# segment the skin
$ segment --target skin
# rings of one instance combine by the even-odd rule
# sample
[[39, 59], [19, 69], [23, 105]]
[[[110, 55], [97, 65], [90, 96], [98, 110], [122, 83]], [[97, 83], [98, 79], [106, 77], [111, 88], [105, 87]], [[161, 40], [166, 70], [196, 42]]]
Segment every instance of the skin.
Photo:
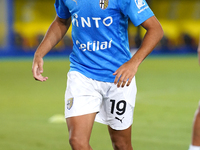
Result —
[[[157, 19], [153, 16], [141, 24], [147, 31], [142, 42], [141, 46], [134, 56], [127, 62], [120, 67], [112, 74], [116, 76], [114, 83], [118, 87], [129, 86], [138, 69], [139, 66], [144, 59], [150, 54], [153, 49], [163, 36], [163, 31], [161, 26]], [[43, 71], [43, 57], [61, 40], [67, 31], [71, 23], [71, 19], [62, 19], [57, 16], [54, 20], [46, 34], [43, 40], [37, 49], [34, 56], [32, 68], [33, 77], [37, 80], [42, 82], [47, 80], [49, 78], [42, 75]], [[92, 150], [91, 145], [90, 147], [89, 142], [96, 113], [89, 114], [80, 116], [72, 117], [66, 119], [67, 124], [69, 133], [69, 141], [71, 146], [73, 150]], [[114, 130], [108, 126], [108, 129], [111, 139], [114, 150], [133, 150], [131, 143], [131, 125], [128, 129], [122, 130]]]
[[46, 34], [43, 40], [39, 46], [38, 47], [35, 53], [33, 61], [32, 69], [33, 77], [37, 80], [42, 82], [47, 80], [49, 78], [47, 77], [42, 76], [43, 70], [43, 58], [58, 42], [63, 38], [67, 31], [70, 26], [71, 20], [71, 18], [66, 19], [62, 19], [57, 16], [53, 22], [49, 28], [49, 29]]
[[[129, 61], [125, 63], [118, 69], [117, 68], [116, 72], [112, 74], [117, 76], [116, 77], [114, 83], [118, 85], [116, 86], [119, 87], [129, 86], [138, 69], [139, 66], [144, 59], [150, 54], [153, 49], [157, 44], [163, 36], [163, 31], [161, 26], [156, 17], [152, 17], [140, 25], [147, 30], [142, 43], [139, 49], [135, 54]], [[128, 82], [126, 81], [128, 80]], [[127, 85], [126, 83], [127, 82]]]
[[95, 120], [96, 113], [93, 113], [89, 114], [75, 117], [71, 117], [66, 119], [67, 124], [69, 133], [69, 142], [72, 148], [72, 150], [92, 150], [91, 146], [89, 144], [90, 137], [91, 135], [92, 129], [94, 122], [94, 118]]

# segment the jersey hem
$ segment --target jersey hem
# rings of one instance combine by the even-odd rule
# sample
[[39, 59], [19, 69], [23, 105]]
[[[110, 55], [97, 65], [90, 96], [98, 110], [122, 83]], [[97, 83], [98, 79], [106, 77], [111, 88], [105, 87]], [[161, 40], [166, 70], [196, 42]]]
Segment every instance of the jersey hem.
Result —
[[87, 73], [89, 72], [85, 73], [85, 72], [74, 68], [70, 68], [69, 72], [72, 71], [76, 71], [82, 74], [87, 77], [92, 79], [95, 80], [103, 82], [108, 82], [113, 83], [114, 81], [115, 77], [113, 74], [114, 77], [112, 78], [106, 78], [97, 76], [93, 74]]

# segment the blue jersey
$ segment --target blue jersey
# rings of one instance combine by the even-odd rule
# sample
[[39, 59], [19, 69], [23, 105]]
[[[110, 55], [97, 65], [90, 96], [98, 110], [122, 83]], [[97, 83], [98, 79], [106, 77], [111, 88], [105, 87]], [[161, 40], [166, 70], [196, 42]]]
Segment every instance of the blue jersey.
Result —
[[108, 82], [114, 82], [115, 77], [113, 74], [120, 66], [126, 62], [131, 59], [131, 54], [129, 50], [128, 35], [127, 29], [128, 27], [128, 20], [129, 18], [136, 27], [146, 20], [154, 15], [145, 0], [56, 0], [55, 5], [56, 10], [57, 14], [60, 18], [66, 19], [71, 17], [72, 23], [72, 30], [73, 50], [70, 56], [70, 71], [77, 71], [90, 78], [101, 81]]

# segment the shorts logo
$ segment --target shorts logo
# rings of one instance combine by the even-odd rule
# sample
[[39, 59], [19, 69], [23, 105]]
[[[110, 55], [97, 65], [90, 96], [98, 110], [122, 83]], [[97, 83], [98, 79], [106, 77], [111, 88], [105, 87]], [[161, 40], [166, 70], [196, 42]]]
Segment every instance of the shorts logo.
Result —
[[99, 4], [101, 8], [102, 10], [103, 8], [103, 10], [107, 8], [109, 3], [109, 0], [100, 0], [99, 3]]
[[67, 109], [70, 110], [72, 108], [73, 104], [73, 102], [74, 98], [71, 98], [67, 100], [67, 104], [65, 105], [67, 105]]
[[139, 9], [145, 5], [145, 4], [144, 0], [135, 0], [136, 5], [138, 8]]
[[122, 123], [123, 123], [124, 116], [122, 119], [121, 119], [117, 117], [114, 118], [118, 120]]

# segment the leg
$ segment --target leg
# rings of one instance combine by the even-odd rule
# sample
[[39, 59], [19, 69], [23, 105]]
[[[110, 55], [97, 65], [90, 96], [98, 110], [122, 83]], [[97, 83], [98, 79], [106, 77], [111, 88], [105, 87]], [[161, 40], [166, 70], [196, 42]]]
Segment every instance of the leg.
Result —
[[111, 139], [114, 150], [133, 150], [131, 142], [131, 127], [133, 126], [131, 126], [128, 128], [124, 130], [115, 130], [108, 126], [108, 128]]
[[93, 113], [91, 114], [84, 115], [80, 116], [72, 117], [66, 119], [67, 124], [69, 133], [69, 142], [72, 148], [72, 150], [92, 150], [91, 145], [90, 147], [89, 142], [93, 125], [94, 124], [94, 120], [96, 115], [96, 113]]
[[[109, 125], [108, 128], [110, 136], [114, 150], [133, 150], [131, 142], [131, 134], [133, 118], [134, 106], [129, 103], [130, 102], [134, 102], [135, 100], [136, 90], [136, 86], [134, 82], [132, 82], [130, 86], [119, 89], [116, 85], [113, 85], [109, 92], [109, 99], [105, 99], [103, 102], [104, 109], [106, 114], [107, 124]], [[98, 115], [101, 115], [101, 109], [100, 112]]]
[[196, 111], [194, 118], [193, 128], [192, 135], [192, 145], [196, 146], [200, 146], [200, 104], [199, 102], [199, 106], [197, 110]]

